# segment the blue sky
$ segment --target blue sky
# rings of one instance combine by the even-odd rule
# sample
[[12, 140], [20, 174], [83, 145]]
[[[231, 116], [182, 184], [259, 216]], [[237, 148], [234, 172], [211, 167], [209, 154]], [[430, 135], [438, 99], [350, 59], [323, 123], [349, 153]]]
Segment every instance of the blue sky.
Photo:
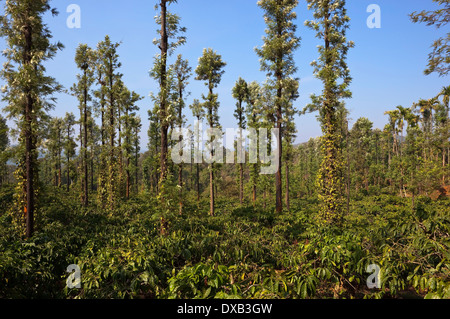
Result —
[[[351, 123], [364, 116], [374, 122], [374, 127], [383, 128], [387, 121], [384, 112], [400, 105], [408, 107], [421, 98], [434, 97], [442, 87], [449, 84], [448, 77], [444, 78], [433, 75], [427, 76], [423, 74], [432, 42], [443, 34], [445, 30], [439, 30], [420, 24], [413, 24], [407, 15], [413, 11], [430, 10], [437, 8], [431, 0], [349, 0], [347, 5], [351, 23], [348, 39], [354, 41], [357, 46], [349, 52], [348, 63], [353, 79], [351, 88], [354, 97], [346, 102], [350, 113]], [[146, 98], [138, 103], [143, 124], [142, 137], [142, 149], [147, 149], [147, 131], [148, 127], [147, 110], [153, 107], [149, 96], [150, 92], [157, 92], [159, 86], [147, 75], [158, 49], [151, 42], [157, 35], [157, 26], [154, 20], [156, 0], [54, 0], [51, 4], [61, 12], [57, 17], [47, 16], [46, 21], [53, 33], [53, 40], [62, 42], [66, 48], [46, 64], [48, 73], [68, 89], [75, 82], [78, 71], [74, 61], [75, 50], [79, 43], [86, 43], [93, 47], [108, 34], [114, 42], [122, 42], [118, 52], [123, 65], [121, 69], [125, 85]], [[221, 106], [219, 110], [220, 121], [223, 128], [236, 126], [233, 114], [236, 103], [231, 96], [231, 90], [239, 76], [249, 81], [265, 81], [265, 75], [260, 69], [259, 59], [254, 50], [256, 46], [261, 46], [265, 28], [262, 11], [255, 0], [179, 0], [178, 4], [171, 5], [169, 10], [179, 15], [182, 19], [181, 24], [187, 28], [187, 43], [178, 49], [172, 58], [174, 60], [179, 53], [189, 60], [194, 71], [203, 48], [212, 48], [219, 53], [227, 64], [222, 81], [217, 90]], [[322, 85], [314, 76], [310, 62], [318, 58], [317, 47], [320, 43], [314, 32], [304, 26], [304, 21], [312, 18], [312, 13], [307, 10], [306, 1], [301, 0], [297, 10], [298, 36], [302, 37], [301, 46], [294, 54], [300, 80], [300, 97], [296, 102], [296, 107], [301, 110], [309, 101], [310, 93], [320, 93]], [[306, 142], [309, 138], [322, 135], [315, 113], [295, 118], [298, 131], [297, 142]], [[78, 115], [77, 102], [71, 95], [60, 94], [55, 109], [50, 113], [55, 116], [62, 116], [69, 111]], [[371, 29], [367, 27], [366, 21], [370, 14], [365, 11], [370, 4], [378, 4], [381, 9], [381, 29]], [[67, 28], [66, 21], [70, 14], [65, 11], [71, 3], [81, 6], [81, 29]], [[187, 91], [191, 92], [186, 102], [190, 104], [194, 98], [201, 98], [201, 94], [206, 92], [206, 86], [192, 77]], [[190, 124], [193, 120], [188, 107], [185, 112]], [[0, 49], [4, 49], [4, 42], [0, 39]]]

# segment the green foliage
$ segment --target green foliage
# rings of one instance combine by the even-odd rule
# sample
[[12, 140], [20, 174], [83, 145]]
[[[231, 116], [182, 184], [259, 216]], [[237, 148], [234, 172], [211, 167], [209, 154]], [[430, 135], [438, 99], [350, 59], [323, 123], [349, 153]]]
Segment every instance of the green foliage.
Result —
[[[139, 131], [141, 127], [136, 104], [142, 98], [123, 84], [117, 50], [120, 43], [112, 43], [108, 35], [94, 50], [80, 44], [74, 60], [81, 72], [72, 90], [80, 102], [80, 158], [75, 161], [74, 114], [68, 113], [64, 120], [47, 116], [54, 100], [51, 95], [62, 88], [51, 77], [47, 77], [42, 62], [51, 58], [62, 45], [49, 43], [50, 34], [40, 17], [51, 8], [46, 1], [10, 1], [6, 3], [0, 34], [7, 38], [6, 62], [1, 73], [6, 82], [4, 99], [9, 117], [17, 119], [20, 142], [14, 153], [18, 164], [15, 174], [16, 185], [0, 184], [0, 298], [115, 298], [302, 298], [450, 298], [450, 231], [449, 200], [440, 194], [430, 194], [448, 182], [449, 142], [449, 87], [444, 88], [435, 98], [417, 101], [410, 109], [399, 106], [388, 112], [389, 122], [383, 131], [374, 128], [367, 118], [359, 118], [350, 131], [343, 99], [352, 96], [348, 89], [351, 79], [346, 62], [348, 50], [354, 45], [345, 38], [349, 23], [344, 0], [328, 1], [308, 0], [309, 8], [314, 10], [314, 21], [305, 22], [325, 43], [319, 47], [319, 60], [312, 63], [316, 75], [324, 84], [322, 96], [314, 96], [305, 111], [317, 111], [325, 135], [294, 148], [296, 110], [293, 103], [298, 97], [299, 81], [291, 76], [295, 73], [294, 52], [300, 44], [295, 23], [298, 0], [259, 0], [267, 27], [263, 46], [256, 50], [268, 78], [264, 85], [239, 79], [231, 93], [238, 102], [235, 114], [240, 128], [281, 128], [283, 141], [283, 158], [292, 178], [284, 181], [287, 190], [293, 189], [289, 212], [267, 204], [266, 195], [273, 196], [274, 177], [258, 175], [262, 163], [250, 164], [248, 173], [240, 166], [240, 203], [236, 202], [235, 167], [198, 165], [197, 189], [193, 187], [193, 166], [177, 166], [167, 159], [167, 130], [184, 126], [184, 96], [192, 70], [180, 54], [169, 67], [167, 60], [186, 39], [178, 16], [168, 12], [161, 21], [167, 5], [177, 0], [162, 0], [157, 23], [166, 27], [154, 42], [160, 49], [150, 74], [159, 84], [159, 92], [151, 95], [155, 106], [149, 113], [149, 151], [139, 160]], [[209, 91], [190, 106], [195, 119], [206, 118], [211, 128], [220, 128], [218, 94], [214, 92], [220, 84], [226, 64], [213, 49], [204, 49], [195, 72], [197, 80], [204, 82]], [[24, 186], [26, 181], [24, 161], [30, 158], [41, 163], [39, 180], [36, 167], [34, 196], [39, 195], [35, 234], [25, 240], [23, 234], [26, 209]], [[0, 176], [5, 175], [10, 154], [7, 122], [0, 116]], [[77, 192], [70, 192], [70, 184], [75, 181], [87, 191], [88, 160], [91, 164], [92, 193], [97, 195], [97, 202], [80, 203]], [[66, 286], [67, 266], [77, 264], [81, 270], [81, 289], [70, 289]], [[446, 10], [415, 15], [414, 20], [444, 26]], [[367, 266], [375, 264], [380, 267], [381, 288], [369, 290]], [[445, 60], [438, 57], [430, 62], [430, 71], [445, 73]], [[65, 158], [67, 190], [52, 186], [61, 184], [62, 152]], [[30, 27], [33, 31], [33, 51], [25, 45]], [[277, 200], [281, 198], [281, 168], [277, 175]], [[253, 192], [252, 206], [247, 206], [243, 192]], [[138, 192], [140, 167], [146, 191]], [[127, 200], [123, 200], [124, 172], [127, 178]], [[77, 174], [75, 164], [85, 165], [85, 173]], [[33, 108], [28, 115], [23, 109], [32, 99]], [[101, 128], [94, 123], [94, 113], [101, 116]], [[31, 138], [31, 148], [25, 151], [24, 138]], [[344, 193], [346, 189], [348, 210], [344, 212]], [[137, 191], [129, 193], [132, 177]], [[245, 188], [244, 181], [249, 175], [251, 183]], [[200, 190], [209, 180], [211, 188]], [[41, 146], [46, 157], [38, 157]], [[206, 195], [209, 191], [211, 199], [209, 208]], [[436, 0], [440, 4], [447, 5], [448, 1]], [[198, 143], [192, 136], [191, 145]], [[94, 175], [98, 181], [95, 190]]]
[[196, 80], [203, 81], [208, 88], [208, 96], [202, 95], [204, 102], [202, 105], [205, 111], [204, 115], [208, 123], [211, 128], [219, 126], [218, 110], [219, 106], [218, 95], [213, 93], [213, 89], [217, 87], [220, 83], [223, 75], [225, 72], [223, 69], [226, 65], [221, 56], [211, 48], [203, 50], [203, 55], [199, 59], [199, 63], [195, 71], [196, 75]]
[[[270, 298], [448, 298], [450, 227], [448, 212], [449, 200], [434, 202], [424, 197], [418, 197], [416, 208], [411, 210], [407, 200], [389, 195], [374, 196], [352, 202], [352, 212], [345, 216], [342, 228], [320, 226], [317, 221], [320, 217], [315, 200], [292, 201], [290, 213], [277, 214], [273, 211], [250, 207], [236, 207], [225, 198], [218, 198], [216, 217], [208, 216], [206, 208], [198, 210], [195, 200], [185, 203], [186, 214], [180, 215], [175, 211], [158, 206], [158, 200], [143, 194], [117, 206], [113, 214], [109, 216], [97, 208], [83, 210], [78, 200], [58, 188], [45, 189], [44, 203], [37, 233], [28, 241], [18, 239], [12, 227], [10, 215], [3, 211], [0, 216], [0, 250], [0, 296], [6, 298]], [[66, 269], [69, 264], [77, 264], [81, 269], [82, 289], [67, 289], [65, 282], [68, 276]], [[369, 290], [365, 284], [369, 274], [365, 270], [372, 263], [381, 267], [381, 289]], [[2, 188], [1, 200], [12, 203], [13, 189]], [[165, 217], [169, 225], [167, 234], [160, 235], [160, 216]]]

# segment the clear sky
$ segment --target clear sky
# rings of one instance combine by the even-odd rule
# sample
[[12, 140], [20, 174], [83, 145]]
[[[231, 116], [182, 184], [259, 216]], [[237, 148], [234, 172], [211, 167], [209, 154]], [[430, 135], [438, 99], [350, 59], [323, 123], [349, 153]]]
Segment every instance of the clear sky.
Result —
[[[352, 123], [360, 117], [367, 117], [374, 123], [374, 127], [383, 128], [387, 121], [384, 112], [400, 105], [408, 107], [421, 98], [430, 98], [436, 95], [444, 85], [449, 85], [449, 79], [432, 75], [427, 76], [423, 74], [432, 42], [448, 30], [439, 30], [420, 24], [413, 24], [407, 15], [413, 11], [430, 10], [437, 8], [431, 0], [347, 0], [348, 14], [352, 20], [348, 36], [357, 46], [349, 52], [348, 63], [353, 79], [351, 88], [354, 97], [346, 102]], [[149, 93], [158, 91], [158, 84], [147, 75], [158, 49], [151, 42], [157, 35], [157, 26], [154, 20], [156, 0], [53, 0], [51, 4], [61, 12], [57, 17], [46, 16], [46, 21], [53, 33], [53, 40], [62, 42], [66, 48], [46, 64], [48, 72], [68, 89], [75, 82], [78, 71], [74, 62], [75, 50], [79, 43], [86, 43], [93, 47], [108, 34], [114, 42], [122, 42], [118, 52], [123, 65], [120, 71], [124, 74], [124, 81], [128, 88], [146, 97], [138, 103], [143, 124], [142, 135], [142, 149], [147, 149], [147, 131], [148, 127], [147, 110], [153, 108]], [[220, 121], [223, 128], [237, 126], [233, 114], [236, 103], [231, 96], [231, 90], [239, 76], [249, 81], [265, 81], [265, 75], [260, 69], [259, 59], [254, 50], [255, 47], [261, 46], [265, 28], [262, 11], [255, 0], [179, 0], [177, 4], [170, 5], [169, 10], [181, 16], [181, 24], [187, 28], [187, 43], [176, 51], [171, 62], [180, 54], [189, 61], [194, 71], [204, 48], [212, 48], [219, 53], [227, 64], [222, 81], [217, 90], [221, 105], [219, 111]], [[317, 47], [320, 43], [314, 32], [304, 26], [304, 21], [312, 18], [312, 13], [307, 10], [306, 1], [301, 0], [297, 9], [298, 36], [302, 37], [301, 46], [294, 54], [300, 82], [300, 97], [296, 102], [296, 107], [301, 110], [309, 101], [310, 93], [320, 93], [322, 85], [314, 76], [310, 62], [318, 58]], [[309, 138], [322, 135], [315, 113], [295, 118], [298, 131], [297, 142], [306, 142]], [[57, 104], [51, 115], [62, 116], [69, 111], [79, 115], [76, 98], [66, 94], [59, 94]], [[70, 4], [78, 4], [81, 9], [81, 29], [69, 29], [65, 22], [70, 14], [65, 11]], [[381, 29], [369, 29], [366, 22], [370, 14], [366, 9], [372, 3], [381, 7]], [[191, 93], [186, 102], [190, 104], [194, 98], [200, 99], [202, 93], [206, 93], [206, 86], [192, 77], [187, 90]], [[189, 123], [193, 123], [190, 109], [186, 108], [185, 112]], [[0, 39], [0, 49], [4, 48], [4, 42]]]

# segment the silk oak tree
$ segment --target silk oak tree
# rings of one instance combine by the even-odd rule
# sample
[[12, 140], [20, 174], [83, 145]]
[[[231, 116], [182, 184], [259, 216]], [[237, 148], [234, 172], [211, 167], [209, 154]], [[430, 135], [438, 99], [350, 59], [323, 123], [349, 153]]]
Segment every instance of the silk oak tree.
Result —
[[136, 113], [139, 109], [136, 103], [144, 98], [134, 92], [125, 87], [124, 86], [122, 94], [122, 104], [124, 113], [121, 117], [121, 121], [123, 125], [123, 131], [121, 132], [124, 142], [122, 146], [125, 159], [126, 188], [125, 196], [128, 200], [130, 196], [131, 180], [132, 171], [134, 170], [133, 163], [133, 158], [135, 157], [136, 137], [135, 138], [136, 131], [140, 126], [140, 120], [138, 123], [136, 120]]
[[76, 147], [76, 143], [73, 137], [74, 131], [74, 127], [76, 123], [75, 117], [73, 113], [66, 113], [63, 122], [64, 129], [63, 130], [63, 148], [66, 161], [65, 167], [66, 169], [66, 176], [67, 180], [66, 189], [68, 193], [70, 189], [72, 164], [71, 161], [73, 157], [74, 157], [76, 153], [75, 149]]
[[244, 204], [243, 203], [244, 181], [244, 168], [245, 152], [242, 145], [243, 143], [243, 130], [245, 129], [247, 124], [245, 114], [245, 108], [243, 104], [248, 101], [248, 97], [249, 93], [247, 82], [243, 79], [239, 78], [232, 90], [232, 95], [237, 101], [235, 110], [234, 115], [238, 122], [239, 133], [238, 138], [236, 150], [237, 154], [236, 153], [237, 162], [239, 165], [239, 195], [240, 205]]
[[49, 161], [52, 165], [52, 169], [54, 177], [54, 186], [61, 187], [62, 181], [62, 162], [63, 140], [63, 119], [56, 117], [50, 119], [48, 125], [47, 134], [48, 132], [46, 144], [49, 155]]
[[[195, 137], [194, 143], [193, 160], [196, 164], [196, 182], [197, 200], [198, 204], [200, 200], [200, 174], [199, 170], [200, 160], [202, 155], [200, 149], [200, 136], [199, 132], [196, 132]], [[200, 122], [204, 117], [204, 111], [202, 103], [198, 99], [194, 99], [192, 104], [189, 106], [192, 112], [192, 114], [196, 119], [196, 126], [195, 131], [199, 131]]]
[[97, 46], [97, 73], [101, 82], [101, 89], [100, 94], [103, 99], [104, 106], [102, 109], [103, 120], [102, 127], [102, 143], [104, 142], [102, 149], [102, 157], [104, 165], [99, 172], [99, 189], [97, 195], [99, 204], [104, 208], [109, 208], [110, 210], [114, 208], [119, 194], [119, 188], [118, 181], [119, 177], [117, 135], [119, 118], [118, 117], [119, 100], [122, 90], [122, 74], [118, 71], [121, 66], [117, 50], [121, 43], [113, 43], [108, 35]]
[[92, 112], [91, 107], [87, 104], [92, 100], [91, 91], [91, 87], [94, 82], [94, 76], [95, 56], [93, 51], [87, 44], [80, 44], [76, 50], [75, 58], [76, 66], [80, 69], [81, 73], [77, 75], [78, 82], [73, 85], [71, 89], [73, 95], [78, 98], [80, 113], [80, 118], [79, 122], [80, 126], [80, 132], [79, 136], [80, 144], [81, 168], [82, 173], [81, 184], [81, 188], [82, 192], [81, 197], [84, 208], [87, 207], [89, 202], [88, 173], [88, 128], [90, 113]]
[[175, 0], [160, 0], [156, 8], [160, 7], [160, 14], [155, 17], [157, 23], [160, 27], [159, 34], [159, 39], [154, 39], [153, 42], [160, 49], [160, 53], [155, 58], [155, 62], [153, 70], [150, 74], [153, 78], [159, 82], [160, 89], [159, 94], [159, 107], [160, 135], [161, 139], [160, 160], [160, 183], [164, 182], [167, 176], [168, 164], [168, 133], [170, 125], [170, 116], [171, 112], [170, 108], [168, 87], [168, 57], [172, 55], [176, 48], [185, 43], [186, 39], [184, 35], [186, 28], [180, 26], [180, 17], [168, 11], [168, 5], [178, 2]]
[[294, 117], [298, 112], [293, 103], [299, 96], [298, 92], [299, 82], [297, 79], [289, 78], [285, 80], [286, 86], [284, 94], [283, 113], [284, 118], [283, 122], [283, 126], [284, 152], [283, 156], [285, 164], [285, 204], [288, 211], [290, 210], [290, 164], [293, 159], [294, 148], [293, 144], [296, 136], [296, 130], [295, 126]]
[[260, 165], [258, 160], [259, 146], [257, 142], [258, 138], [258, 130], [260, 127], [261, 109], [260, 111], [261, 88], [260, 84], [255, 81], [247, 84], [247, 106], [245, 110], [245, 113], [249, 129], [254, 130], [256, 140], [252, 141], [254, 149], [254, 154], [258, 158], [254, 159], [254, 163], [250, 163], [250, 181], [252, 189], [252, 202], [254, 207], [256, 206], [257, 194], [257, 187], [259, 179]]
[[255, 50], [260, 58], [261, 66], [261, 70], [266, 71], [268, 77], [272, 78], [276, 92], [276, 97], [274, 102], [275, 126], [279, 131], [278, 140], [278, 161], [279, 165], [275, 177], [276, 199], [276, 210], [279, 214], [283, 210], [282, 197], [282, 147], [283, 125], [283, 105], [285, 102], [286, 79], [295, 73], [297, 70], [294, 59], [294, 51], [299, 48], [301, 39], [296, 35], [297, 25], [293, 22], [297, 17], [295, 10], [298, 4], [298, 0], [261, 0], [257, 3], [264, 11], [264, 19], [266, 23], [266, 34], [263, 39], [264, 43], [262, 47]]
[[[185, 119], [183, 114], [183, 110], [185, 106], [185, 102], [184, 100], [186, 93], [186, 88], [189, 83], [188, 81], [192, 74], [192, 69], [189, 65], [189, 61], [183, 59], [181, 54], [179, 54], [176, 61], [173, 66], [174, 76], [176, 91], [176, 95], [177, 101], [175, 101], [175, 125], [179, 130], [179, 144], [183, 143], [182, 128], [185, 123]], [[183, 163], [179, 163], [178, 177], [179, 193], [179, 213], [182, 214], [183, 208]], [[181, 156], [183, 151], [181, 150]]]
[[0, 115], [0, 186], [6, 181], [7, 173], [7, 166], [6, 164], [9, 158], [9, 154], [8, 150], [9, 144], [10, 142], [8, 133], [9, 129], [6, 120], [3, 116]]
[[[203, 49], [203, 54], [199, 59], [199, 63], [195, 71], [197, 75], [195, 79], [204, 82], [208, 89], [208, 95], [201, 95], [204, 101], [203, 106], [205, 111], [204, 113], [210, 129], [219, 128], [220, 126], [219, 122], [218, 109], [220, 105], [218, 98], [218, 94], [214, 93], [214, 89], [220, 84], [222, 76], [225, 72], [223, 69], [226, 65], [221, 56], [211, 48]], [[210, 215], [213, 216], [215, 211], [214, 165], [212, 160], [209, 166], [210, 180]], [[211, 159], [214, 155], [214, 150], [211, 144]], [[214, 143], [214, 137], [210, 137], [209, 143]]]
[[37, 146], [40, 138], [41, 118], [52, 108], [55, 101], [53, 94], [62, 90], [62, 88], [53, 77], [47, 76], [44, 62], [52, 59], [63, 46], [60, 42], [53, 44], [50, 41], [53, 35], [43, 20], [44, 15], [50, 12], [54, 16], [58, 14], [57, 10], [52, 8], [47, 0], [12, 0], [5, 2], [3, 15], [0, 19], [0, 35], [5, 38], [7, 48], [2, 52], [6, 60], [0, 75], [5, 81], [5, 85], [2, 90], [4, 94], [3, 101], [7, 103], [5, 110], [11, 118], [16, 119], [17, 127], [20, 132], [18, 154], [18, 168], [16, 175], [19, 181], [17, 199], [21, 212], [25, 217], [26, 229], [25, 234], [29, 239], [33, 234], [36, 209], [36, 199], [38, 188], [38, 175]]
[[307, 0], [309, 10], [313, 10], [314, 20], [304, 23], [310, 28], [316, 31], [316, 36], [324, 42], [318, 47], [319, 59], [310, 63], [314, 68], [315, 76], [323, 82], [324, 87], [321, 96], [312, 96], [313, 104], [319, 105], [319, 117], [323, 133], [321, 146], [323, 158], [318, 175], [320, 209], [321, 215], [326, 222], [340, 224], [342, 220], [343, 204], [343, 197], [341, 193], [343, 188], [343, 176], [342, 172], [344, 165], [341, 147], [342, 137], [340, 131], [339, 109], [342, 105], [342, 99], [352, 97], [348, 87], [351, 82], [350, 72], [347, 66], [346, 60], [348, 51], [354, 44], [346, 39], [346, 31], [349, 27], [350, 18], [346, 15], [345, 0]]

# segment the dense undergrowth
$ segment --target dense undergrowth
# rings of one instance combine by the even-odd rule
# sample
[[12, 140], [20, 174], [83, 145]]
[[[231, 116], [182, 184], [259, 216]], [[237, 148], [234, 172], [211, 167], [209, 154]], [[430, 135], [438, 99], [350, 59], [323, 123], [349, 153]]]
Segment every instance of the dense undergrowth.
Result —
[[[250, 207], [241, 208], [224, 199], [218, 201], [217, 216], [211, 217], [199, 207], [186, 205], [184, 215], [159, 211], [154, 200], [144, 195], [124, 203], [110, 215], [92, 208], [84, 212], [75, 199], [58, 190], [49, 190], [42, 201], [36, 234], [29, 240], [20, 239], [12, 226], [7, 207], [12, 200], [12, 189], [3, 188], [1, 192], [0, 231], [0, 298], [441, 298], [450, 298], [450, 203], [448, 199], [435, 202], [425, 197], [416, 199], [416, 209], [411, 209], [410, 200], [387, 195], [371, 196], [352, 201], [350, 210], [341, 229], [317, 227], [317, 203], [313, 200], [296, 200], [291, 205], [291, 211], [279, 214]], [[69, 264], [77, 264], [81, 270], [82, 289], [66, 288], [67, 268]], [[370, 273], [365, 271], [371, 263], [380, 267], [381, 288], [368, 289], [366, 281]], [[163, 237], [159, 234], [161, 213], [169, 220], [169, 233]]]

